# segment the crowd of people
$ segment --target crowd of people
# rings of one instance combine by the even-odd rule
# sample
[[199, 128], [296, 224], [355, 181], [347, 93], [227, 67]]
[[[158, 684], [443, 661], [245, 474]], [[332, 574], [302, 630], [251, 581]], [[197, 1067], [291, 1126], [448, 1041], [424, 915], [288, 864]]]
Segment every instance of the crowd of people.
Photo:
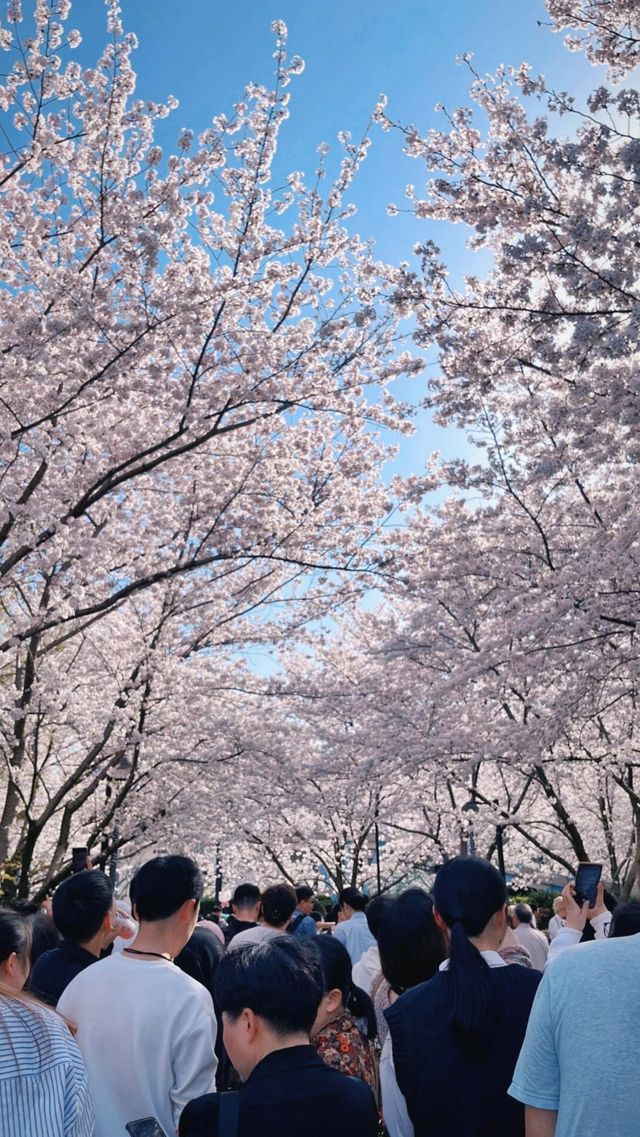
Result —
[[431, 895], [419, 887], [370, 899], [349, 887], [338, 898], [335, 924], [316, 909], [310, 886], [239, 884], [228, 917], [200, 918], [203, 877], [191, 858], [164, 855], [147, 861], [133, 876], [128, 903], [117, 901], [107, 876], [93, 869], [75, 873], [57, 887], [48, 913], [35, 904], [0, 909], [0, 1133], [5, 1137], [315, 1137], [528, 1137], [625, 1137], [639, 1131], [632, 1088], [640, 1042], [640, 904], [614, 905], [599, 885], [595, 905], [578, 904], [572, 884], [557, 898], [547, 934], [537, 929], [535, 913], [526, 902], [509, 907], [504, 879], [490, 863], [474, 857], [455, 857], [438, 871]]

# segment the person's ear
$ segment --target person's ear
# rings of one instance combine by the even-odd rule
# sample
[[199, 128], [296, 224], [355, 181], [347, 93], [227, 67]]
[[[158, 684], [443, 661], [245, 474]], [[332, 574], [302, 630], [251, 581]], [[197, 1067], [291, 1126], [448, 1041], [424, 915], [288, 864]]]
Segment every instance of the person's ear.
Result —
[[0, 976], [5, 976], [9, 982], [15, 977], [18, 958], [16, 952], [11, 952], [0, 964]]
[[249, 1008], [244, 1008], [241, 1014], [241, 1028], [244, 1041], [250, 1044], [254, 1042], [259, 1031], [259, 1026], [258, 1019], [254, 1011]]
[[433, 916], [434, 922], [446, 939], [448, 939], [450, 935], [450, 929], [437, 909], [434, 906], [433, 911]]
[[331, 990], [324, 995], [326, 1012], [333, 1015], [340, 1007], [343, 1001], [343, 996], [341, 990], [336, 988]]

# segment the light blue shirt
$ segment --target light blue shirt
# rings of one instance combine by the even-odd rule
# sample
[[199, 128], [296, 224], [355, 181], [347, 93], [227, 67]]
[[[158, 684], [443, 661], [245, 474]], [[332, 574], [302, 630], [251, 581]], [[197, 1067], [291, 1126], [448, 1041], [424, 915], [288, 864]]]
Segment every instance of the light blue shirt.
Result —
[[3, 1137], [93, 1137], [94, 1121], [88, 1085], [88, 1079], [82, 1058], [67, 1026], [58, 1015], [46, 1008], [35, 1008], [18, 1000], [3, 996], [0, 1000], [0, 1132]]
[[556, 1137], [628, 1137], [639, 1132], [636, 1086], [640, 1048], [640, 935], [580, 944], [567, 950], [548, 966], [535, 998], [525, 1038], [509, 1094], [527, 1105], [558, 1112]]
[[356, 912], [353, 916], [337, 925], [333, 933], [335, 937], [343, 943], [349, 953], [353, 965], [357, 964], [364, 953], [369, 947], [374, 946], [376, 942], [369, 929], [364, 912]]

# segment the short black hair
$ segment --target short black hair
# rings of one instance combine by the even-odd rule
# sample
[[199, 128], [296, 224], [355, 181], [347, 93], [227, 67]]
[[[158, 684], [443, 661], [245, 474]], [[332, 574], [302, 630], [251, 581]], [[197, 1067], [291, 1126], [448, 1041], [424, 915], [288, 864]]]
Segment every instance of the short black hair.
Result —
[[339, 908], [345, 904], [357, 911], [364, 911], [368, 901], [368, 897], [363, 894], [357, 889], [353, 887], [347, 887], [340, 892], [338, 899]]
[[295, 910], [297, 903], [296, 893], [290, 884], [283, 883], [272, 885], [266, 888], [262, 895], [262, 916], [266, 924], [277, 928], [286, 925]]
[[302, 884], [295, 887], [295, 891], [297, 899], [297, 902], [312, 900], [314, 896], [314, 891], [310, 886]]
[[260, 902], [261, 896], [260, 889], [255, 884], [245, 883], [236, 887], [232, 899], [231, 903], [240, 908], [244, 908], [253, 907]]
[[65, 879], [55, 890], [52, 900], [52, 910], [53, 920], [59, 931], [66, 940], [79, 944], [89, 941], [99, 930], [113, 903], [113, 891], [111, 883], [105, 874], [98, 870], [84, 870]]
[[517, 903], [514, 908], [514, 912], [520, 923], [530, 925], [533, 921], [533, 912], [530, 906], [525, 903]]
[[153, 858], [138, 869], [131, 882], [129, 891], [131, 903], [135, 906], [137, 918], [145, 922], [153, 922], [168, 918], [175, 914], [187, 900], [193, 899], [200, 902], [203, 892], [203, 879], [199, 868], [191, 858], [177, 855], [166, 855]]
[[246, 1007], [263, 1019], [271, 1029], [282, 1036], [302, 1032], [309, 1033], [314, 1022], [323, 993], [323, 980], [319, 959], [305, 949], [305, 945], [292, 936], [283, 935], [274, 937], [257, 944], [247, 944], [227, 953], [218, 966], [214, 983], [216, 999], [221, 1010], [235, 1021]]
[[640, 931], [640, 902], [636, 901], [631, 901], [626, 904], [617, 906], [613, 914], [609, 933], [610, 937], [615, 938], [634, 935]]

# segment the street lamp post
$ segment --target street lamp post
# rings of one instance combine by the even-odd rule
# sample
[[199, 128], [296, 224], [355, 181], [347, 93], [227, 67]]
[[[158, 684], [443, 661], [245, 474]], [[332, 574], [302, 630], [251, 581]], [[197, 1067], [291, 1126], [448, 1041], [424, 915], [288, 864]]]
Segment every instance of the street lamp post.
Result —
[[461, 854], [464, 855], [476, 856], [475, 833], [475, 815], [479, 808], [474, 796], [462, 806], [462, 813], [469, 813], [472, 815], [469, 819], [466, 827], [461, 834]]
[[[105, 793], [107, 800], [111, 797], [113, 791], [112, 782], [119, 783], [125, 782], [130, 776], [132, 769], [131, 761], [123, 754], [118, 763], [109, 769], [106, 776], [106, 788]], [[107, 847], [109, 851], [108, 866], [108, 874], [111, 885], [115, 888], [117, 874], [118, 854], [118, 844], [120, 833], [118, 827], [115, 823], [107, 839]]]

